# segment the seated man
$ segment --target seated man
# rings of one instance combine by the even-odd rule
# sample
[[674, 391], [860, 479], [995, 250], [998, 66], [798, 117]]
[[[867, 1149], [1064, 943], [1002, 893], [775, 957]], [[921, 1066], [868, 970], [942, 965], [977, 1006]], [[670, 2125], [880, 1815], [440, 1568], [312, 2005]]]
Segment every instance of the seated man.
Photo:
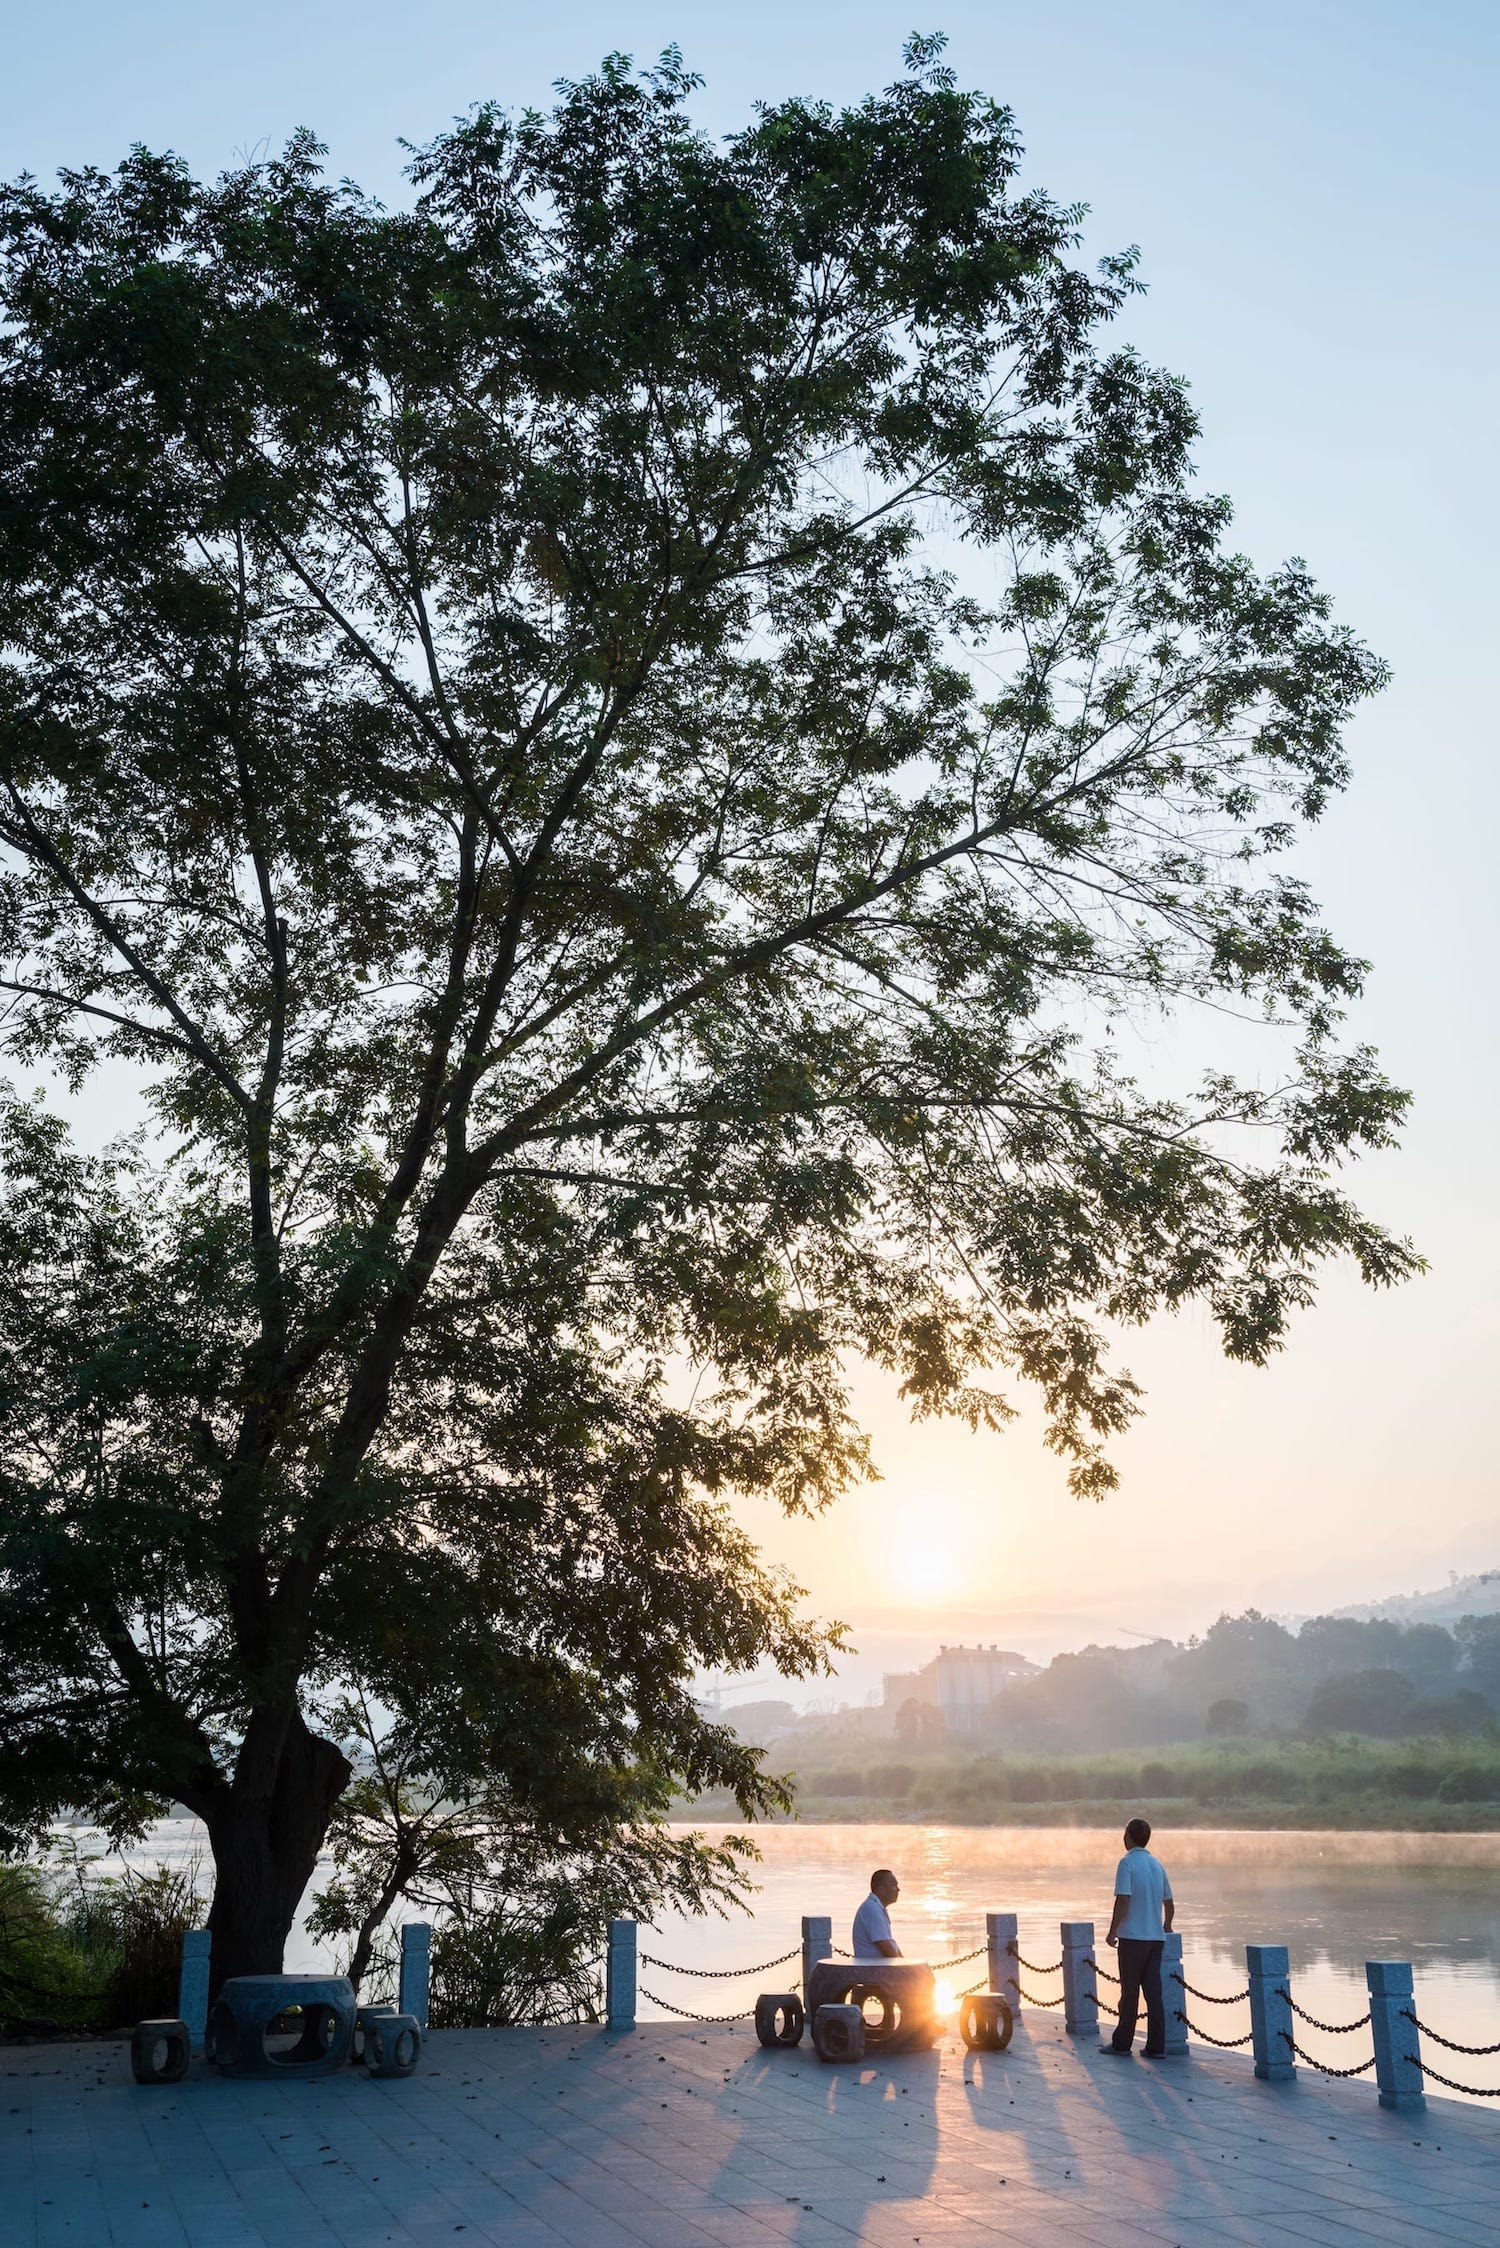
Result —
[[902, 1956], [892, 1934], [888, 1908], [900, 1897], [899, 1883], [890, 1869], [878, 1869], [871, 1876], [870, 1891], [856, 1913], [853, 1925], [853, 1953], [856, 1960], [896, 1959]]

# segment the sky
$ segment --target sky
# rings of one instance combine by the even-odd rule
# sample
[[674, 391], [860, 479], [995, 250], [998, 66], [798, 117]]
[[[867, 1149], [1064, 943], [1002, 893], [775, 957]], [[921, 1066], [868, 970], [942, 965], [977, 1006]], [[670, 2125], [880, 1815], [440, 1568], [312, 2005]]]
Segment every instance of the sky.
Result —
[[[1223, 1609], [1314, 1610], [1500, 1564], [1494, 1449], [1497, 1255], [1495, 1002], [1500, 934], [1492, 866], [1500, 817], [1495, 708], [1497, 251], [1500, 234], [1500, 8], [1451, 0], [1224, 0], [959, 4], [768, 0], [732, 10], [618, 0], [616, 6], [239, 0], [235, 7], [54, 0], [9, 22], [0, 92], [0, 172], [113, 163], [133, 141], [172, 149], [210, 173], [310, 124], [329, 145], [331, 168], [393, 201], [402, 195], [400, 138], [423, 141], [477, 98], [524, 106], [617, 49], [647, 61], [672, 41], [707, 82], [694, 107], [706, 129], [731, 131], [758, 101], [796, 93], [848, 101], [894, 78], [909, 31], [945, 29], [957, 74], [1011, 105], [1027, 149], [1025, 180], [1090, 207], [1085, 240], [1092, 253], [1139, 242], [1148, 289], [1121, 325], [1142, 350], [1187, 378], [1204, 422], [1200, 480], [1236, 500], [1239, 544], [1263, 565], [1300, 553], [1395, 674], [1350, 735], [1356, 780], [1299, 856], [1339, 938], [1375, 964], [1352, 1027], [1417, 1096], [1403, 1150], [1359, 1167], [1360, 1199], [1427, 1253], [1429, 1275], [1381, 1298], [1336, 1275], [1269, 1370], [1229, 1367], [1196, 1314], [1131, 1336], [1126, 1361], [1149, 1390], [1147, 1417], [1117, 1448], [1123, 1488], [1102, 1505], [1074, 1502], [1030, 1415], [999, 1437], [907, 1422], [898, 1398], [868, 1374], [856, 1384], [883, 1478], [813, 1525], [749, 1516], [770, 1553], [793, 1569], [819, 1612], [848, 1621], [860, 1650], [834, 1690], [858, 1697], [944, 1640], [995, 1639], [1040, 1655], [1090, 1638], [1199, 1629]], [[1143, 1030], [1146, 1063], [1190, 1068], [1191, 1043]]]

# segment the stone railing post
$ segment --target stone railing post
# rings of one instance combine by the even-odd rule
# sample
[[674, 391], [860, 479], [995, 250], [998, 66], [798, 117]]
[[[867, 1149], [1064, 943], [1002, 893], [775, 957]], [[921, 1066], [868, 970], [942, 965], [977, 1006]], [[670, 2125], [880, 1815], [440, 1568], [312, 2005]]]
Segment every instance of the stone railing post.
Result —
[[1267, 2082], [1292, 2082], [1296, 2075], [1295, 2058], [1290, 2041], [1295, 2031], [1290, 2007], [1289, 1954], [1286, 1946], [1249, 1944], [1246, 1951], [1255, 2077]]
[[1094, 1953], [1094, 1923], [1087, 1921], [1070, 1921], [1061, 1924], [1065, 2027], [1068, 2035], [1097, 2038], [1099, 2031], [1097, 1983]]
[[417, 1922], [402, 1924], [398, 1998], [399, 2011], [414, 2016], [425, 2038], [429, 2025], [431, 1924]]
[[1369, 1961], [1366, 1969], [1380, 2106], [1400, 2112], [1417, 2112], [1426, 2105], [1418, 2032], [1413, 2022], [1403, 2016], [1415, 2013], [1412, 1965], [1404, 1962]]
[[832, 1956], [832, 1921], [830, 1916], [801, 1916], [801, 1989], [805, 2004], [810, 1990], [812, 1967], [820, 1961]]
[[179, 1983], [179, 2017], [187, 2027], [191, 2052], [203, 2052], [208, 2012], [211, 1952], [211, 1936], [209, 1930], [189, 1930], [184, 1933]]
[[1005, 1998], [1014, 2020], [1020, 2021], [1022, 2004], [1019, 1982], [1019, 1953], [1018, 1916], [1013, 1913], [989, 1912], [986, 1917], [987, 1962], [990, 1989]]
[[1179, 2017], [1187, 2012], [1186, 1995], [1183, 1985], [1183, 1954], [1181, 1933], [1174, 1930], [1165, 1932], [1161, 1965], [1162, 1987], [1165, 2018], [1164, 2051], [1168, 2056], [1185, 2056], [1188, 2051], [1188, 2035], [1185, 2021]]
[[634, 1918], [620, 1917], [609, 1920], [606, 1961], [606, 2024], [612, 2030], [634, 2030], [636, 2026], [637, 1994], [637, 1923]]

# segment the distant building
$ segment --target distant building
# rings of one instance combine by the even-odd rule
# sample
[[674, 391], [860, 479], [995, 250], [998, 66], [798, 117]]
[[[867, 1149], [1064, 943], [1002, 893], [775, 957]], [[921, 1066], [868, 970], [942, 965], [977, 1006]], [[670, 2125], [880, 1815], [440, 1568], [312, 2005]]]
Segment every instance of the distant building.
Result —
[[1013, 1686], [1039, 1674], [1040, 1666], [1016, 1652], [993, 1645], [973, 1647], [942, 1647], [933, 1661], [914, 1672], [887, 1674], [884, 1681], [884, 1706], [896, 1710], [909, 1700], [935, 1704], [941, 1712], [946, 1730], [955, 1735], [974, 1731], [983, 1712]]

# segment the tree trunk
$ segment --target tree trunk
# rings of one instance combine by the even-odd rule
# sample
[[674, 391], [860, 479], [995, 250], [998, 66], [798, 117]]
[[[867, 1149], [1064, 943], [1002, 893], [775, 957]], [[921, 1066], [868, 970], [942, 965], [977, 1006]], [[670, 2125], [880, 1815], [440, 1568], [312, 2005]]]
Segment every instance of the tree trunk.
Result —
[[212, 1938], [211, 1990], [233, 1975], [281, 1973], [286, 1939], [317, 1861], [334, 1804], [350, 1780], [351, 1766], [335, 1744], [313, 1734], [295, 1713], [273, 1758], [267, 1758], [258, 1737], [263, 1722], [259, 1712], [251, 1717], [233, 1785], [206, 1818], [215, 1865], [215, 1893], [208, 1923]]

